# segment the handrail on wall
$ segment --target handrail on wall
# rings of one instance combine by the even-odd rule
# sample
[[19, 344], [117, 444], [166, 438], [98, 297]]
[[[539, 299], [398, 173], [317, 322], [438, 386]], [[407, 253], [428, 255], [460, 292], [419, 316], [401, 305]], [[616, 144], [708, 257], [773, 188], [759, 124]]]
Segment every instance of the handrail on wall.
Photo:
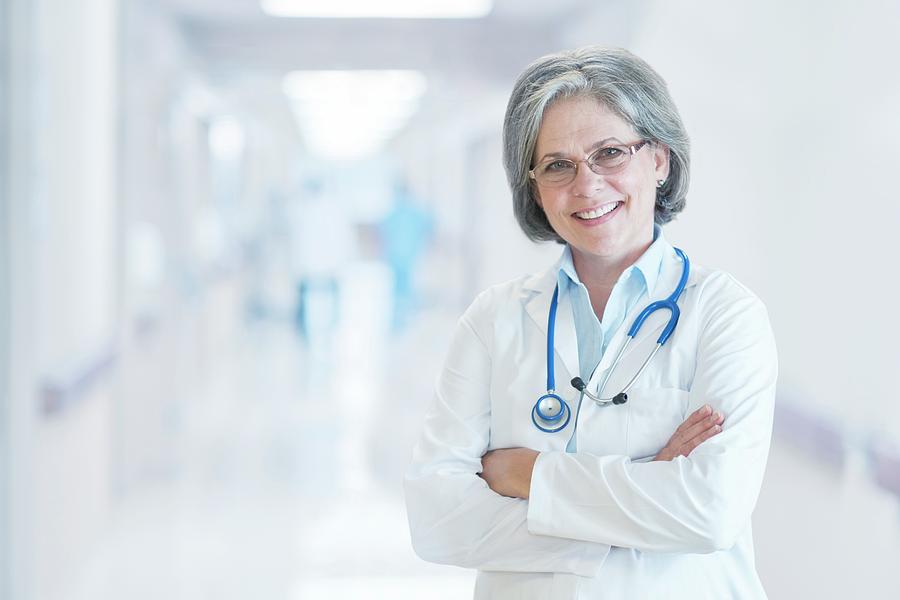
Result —
[[842, 427], [835, 421], [793, 403], [780, 401], [776, 403], [775, 428], [775, 435], [803, 451], [817, 460], [837, 469], [842, 469], [846, 463], [850, 452], [857, 450], [863, 453], [866, 457], [867, 474], [874, 484], [896, 497], [900, 502], [900, 445], [893, 443], [884, 437], [873, 434], [859, 434]]
[[110, 342], [95, 352], [88, 355], [55, 373], [47, 375], [43, 378], [39, 386], [39, 403], [41, 412], [46, 416], [58, 414], [81, 400], [96, 384], [110, 373], [118, 358], [118, 352], [114, 343]]
[[839, 469], [843, 467], [847, 458], [846, 453], [845, 435], [837, 423], [823, 416], [804, 409], [795, 404], [783, 402], [779, 399], [776, 403], [775, 422], [775, 435], [782, 437], [816, 458], [832, 467]]
[[868, 454], [869, 462], [873, 477], [878, 486], [900, 498], [900, 448], [883, 440], [874, 439], [869, 443]]

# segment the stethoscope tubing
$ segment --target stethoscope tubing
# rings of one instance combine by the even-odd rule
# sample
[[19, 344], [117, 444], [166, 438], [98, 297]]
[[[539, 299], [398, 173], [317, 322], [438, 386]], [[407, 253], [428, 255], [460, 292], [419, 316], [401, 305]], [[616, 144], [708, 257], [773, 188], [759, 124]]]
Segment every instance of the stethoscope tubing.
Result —
[[[622, 390], [612, 398], [603, 398], [590, 393], [581, 379], [577, 377], [572, 380], [572, 385], [600, 406], [627, 402], [627, 393], [645, 371], [653, 359], [675, 330], [680, 317], [680, 309], [677, 302], [685, 288], [690, 272], [690, 262], [686, 254], [678, 248], [674, 248], [677, 255], [682, 259], [683, 267], [679, 282], [675, 289], [667, 298], [651, 303], [641, 311], [627, 332], [627, 338], [619, 350], [600, 387], [601, 393], [618, 365], [627, 348], [649, 316], [658, 310], [667, 309], [670, 313], [669, 320], [657, 340], [656, 346]], [[548, 319], [547, 348], [547, 393], [538, 399], [532, 410], [532, 421], [539, 430], [549, 433], [555, 433], [565, 428], [571, 418], [571, 409], [562, 397], [555, 393], [554, 347], [556, 314], [558, 306], [559, 287], [558, 283], [552, 296]], [[545, 415], [539, 406], [546, 398], [559, 403], [559, 411], [552, 415]], [[545, 428], [539, 421], [553, 425]], [[559, 425], [555, 425], [565, 415], [565, 420]]]
[[632, 339], [636, 336], [646, 319], [657, 310], [666, 309], [670, 311], [670, 319], [656, 342], [660, 345], [664, 345], [674, 331], [680, 317], [680, 309], [677, 302], [685, 287], [690, 274], [690, 261], [682, 250], [674, 247], [675, 251], [682, 260], [684, 264], [679, 282], [675, 290], [665, 299], [653, 302], [643, 309], [633, 323], [627, 334]]
[[611, 398], [596, 397], [585, 389], [584, 393], [600, 406], [615, 403], [616, 397], [627, 399], [627, 393], [641, 376], [654, 358], [675, 330], [680, 317], [680, 310], [677, 303], [686, 285], [690, 272], [690, 261], [684, 252], [677, 248], [673, 248], [684, 264], [679, 282], [674, 291], [665, 299], [653, 302], [643, 309], [634, 322], [628, 332], [626, 341], [620, 349], [608, 371], [600, 390], [603, 390], [610, 376], [615, 370], [627, 347], [637, 334], [645, 321], [652, 313], [662, 309], [668, 309], [670, 313], [670, 318], [657, 340], [656, 346], [643, 362], [640, 368], [617, 395]]
[[554, 352], [555, 326], [558, 303], [559, 287], [558, 284], [554, 290], [551, 302], [548, 321], [547, 348], [547, 393], [552, 394], [555, 389], [555, 371], [553, 362], [554, 358]]

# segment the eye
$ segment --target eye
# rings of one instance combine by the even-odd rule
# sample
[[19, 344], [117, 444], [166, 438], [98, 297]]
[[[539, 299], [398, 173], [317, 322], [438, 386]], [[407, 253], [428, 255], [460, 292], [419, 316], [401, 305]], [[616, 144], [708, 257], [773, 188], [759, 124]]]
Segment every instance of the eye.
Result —
[[594, 160], [599, 161], [605, 161], [616, 160], [625, 154], [622, 148], [614, 146], [600, 148], [593, 156]]
[[566, 160], [556, 160], [546, 164], [543, 169], [546, 172], [552, 173], [555, 172], [559, 172], [574, 168], [574, 164], [570, 161]]

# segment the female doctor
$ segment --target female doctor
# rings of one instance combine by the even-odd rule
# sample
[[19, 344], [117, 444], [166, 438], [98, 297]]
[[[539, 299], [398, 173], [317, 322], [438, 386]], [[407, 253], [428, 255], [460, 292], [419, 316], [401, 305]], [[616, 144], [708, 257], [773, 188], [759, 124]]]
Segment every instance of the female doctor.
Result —
[[424, 560], [478, 569], [475, 598], [691, 599], [766, 598], [755, 569], [750, 518], [761, 486], [770, 440], [777, 368], [775, 344], [762, 301], [728, 274], [699, 266], [667, 242], [660, 228], [684, 208], [689, 178], [689, 139], [663, 80], [642, 60], [624, 50], [589, 47], [542, 58], [530, 65], [515, 83], [503, 128], [504, 161], [519, 224], [530, 240], [555, 240], [563, 245], [562, 257], [547, 271], [492, 287], [480, 294], [460, 319], [405, 484], [413, 547]]

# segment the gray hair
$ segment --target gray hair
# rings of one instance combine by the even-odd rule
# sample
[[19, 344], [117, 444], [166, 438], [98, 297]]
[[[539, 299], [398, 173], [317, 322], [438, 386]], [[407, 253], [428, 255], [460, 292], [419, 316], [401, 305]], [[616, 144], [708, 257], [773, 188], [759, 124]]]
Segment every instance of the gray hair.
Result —
[[515, 215], [524, 233], [533, 241], [553, 240], [565, 243], [552, 228], [534, 195], [535, 189], [528, 175], [544, 111], [557, 100], [580, 95], [596, 98], [631, 125], [641, 138], [664, 144], [669, 150], [669, 177], [657, 191], [654, 221], [660, 225], [667, 223], [683, 210], [689, 185], [689, 139], [677, 110], [669, 94], [665, 81], [643, 60], [623, 49], [589, 46], [543, 57], [530, 64], [516, 82], [508, 104], [503, 126], [503, 159], [508, 181], [512, 192]]

